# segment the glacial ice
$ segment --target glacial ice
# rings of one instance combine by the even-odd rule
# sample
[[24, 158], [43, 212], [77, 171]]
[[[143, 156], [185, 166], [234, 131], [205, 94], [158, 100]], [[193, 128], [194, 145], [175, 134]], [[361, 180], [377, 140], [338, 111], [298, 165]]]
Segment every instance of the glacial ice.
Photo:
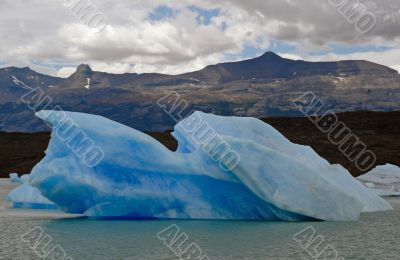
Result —
[[385, 164], [387, 165], [378, 166], [366, 174], [356, 178], [372, 191], [383, 197], [400, 197], [400, 167], [390, 164]]
[[21, 185], [8, 193], [6, 200], [12, 203], [13, 208], [19, 208], [42, 209], [57, 209], [57, 206], [46, 198], [42, 196], [40, 192], [37, 188], [33, 187], [29, 183], [29, 175], [25, 175], [20, 178], [19, 179], [18, 174], [10, 174], [10, 179], [12, 183], [20, 183]]
[[16, 173], [12, 173], [10, 174], [9, 175], [9, 176], [11, 183], [18, 183], [22, 184], [23, 183], [21, 179], [20, 179], [18, 174]]
[[[390, 205], [355, 179], [342, 166], [330, 164], [319, 156], [309, 147], [293, 144], [271, 126], [253, 118], [223, 117], [196, 112], [178, 124], [173, 133], [179, 144], [177, 152], [171, 152], [156, 140], [143, 133], [100, 116], [72, 112], [52, 111], [41, 111], [36, 115], [53, 126], [52, 137], [44, 159], [34, 168], [30, 176], [30, 184], [39, 189], [42, 194], [67, 213], [84, 214], [91, 218], [140, 219], [231, 219], [299, 221], [312, 220], [353, 221], [358, 220], [361, 212], [383, 211], [392, 209]], [[77, 136], [88, 138], [104, 152], [104, 158], [95, 166], [85, 163], [88, 155], [83, 154], [82, 141]]]

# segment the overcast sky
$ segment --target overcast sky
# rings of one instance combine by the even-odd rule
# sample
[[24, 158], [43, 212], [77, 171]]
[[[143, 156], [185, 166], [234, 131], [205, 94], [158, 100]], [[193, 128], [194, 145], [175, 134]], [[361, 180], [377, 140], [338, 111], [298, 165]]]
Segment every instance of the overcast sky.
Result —
[[[367, 33], [362, 33], [328, 0], [171, 0], [167, 1], [155, 0], [90, 0], [97, 11], [92, 14], [98, 14], [90, 26], [87, 25], [88, 19], [82, 18], [71, 7], [77, 1], [86, 4], [87, 0], [0, 0], [0, 67], [11, 66], [28, 66], [40, 72], [66, 77], [72, 73], [79, 64], [88, 63], [96, 70], [116, 73], [133, 72], [158, 72], [175, 74], [200, 69], [207, 65], [222, 62], [254, 57], [270, 50], [290, 58], [314, 60], [361, 59], [374, 61], [400, 70], [400, 0], [370, 0], [360, 1], [376, 19], [376, 25]], [[329, 0], [336, 3], [349, 0]], [[101, 21], [107, 21], [107, 25], [103, 27]]]

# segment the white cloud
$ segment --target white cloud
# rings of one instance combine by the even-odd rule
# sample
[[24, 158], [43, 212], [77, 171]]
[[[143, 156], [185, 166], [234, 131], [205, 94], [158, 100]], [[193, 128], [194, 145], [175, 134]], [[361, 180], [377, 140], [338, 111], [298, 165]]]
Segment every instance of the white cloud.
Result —
[[76, 67], [65, 67], [61, 68], [61, 69], [57, 71], [57, 75], [58, 77], [67, 78], [73, 74], [76, 70]]
[[[354, 24], [349, 23], [328, 1], [312, 0], [248, 0], [172, 0], [168, 1], [152, 0], [147, 1], [131, 0], [91, 0], [98, 10], [106, 15], [109, 26], [101, 33], [95, 34], [72, 12], [63, 6], [61, 1], [39, 0], [3, 0], [0, 4], [0, 36], [2, 40], [0, 47], [0, 57], [9, 64], [33, 63], [48, 64], [49, 70], [40, 65], [39, 70], [63, 76], [70, 74], [75, 64], [88, 63], [95, 69], [116, 73], [131, 72], [158, 72], [175, 74], [198, 69], [210, 64], [231, 60], [243, 55], [242, 51], [248, 46], [255, 48], [267, 49], [272, 39], [289, 42], [298, 49], [298, 53], [286, 53], [285, 57], [297, 58], [326, 59], [356, 58], [367, 59], [393, 67], [400, 64], [398, 49], [399, 45], [400, 1], [384, 0], [361, 0], [376, 17], [378, 22], [376, 27], [368, 34], [357, 33]], [[336, 55], [310, 56], [310, 52], [328, 49], [330, 43], [353, 45], [381, 45], [395, 47], [394, 51], [354, 53], [350, 55]], [[197, 22], [198, 13], [188, 8], [191, 4], [205, 9], [216, 8], [220, 10], [219, 15], [212, 18], [210, 24], [204, 25]], [[175, 15], [159, 21], [149, 21], [149, 14], [161, 5], [166, 5], [174, 10]], [[58, 72], [51, 67], [55, 64], [64, 66]]]
[[393, 65], [390, 67], [396, 70], [400, 73], [400, 65]]
[[294, 60], [300, 60], [305, 59], [299, 55], [287, 53], [279, 53], [277, 54], [284, 58]]

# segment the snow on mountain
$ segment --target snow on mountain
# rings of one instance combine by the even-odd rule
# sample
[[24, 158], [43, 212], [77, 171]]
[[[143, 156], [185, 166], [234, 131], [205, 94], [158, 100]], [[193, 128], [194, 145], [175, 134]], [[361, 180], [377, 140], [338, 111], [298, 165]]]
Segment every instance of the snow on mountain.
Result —
[[14, 84], [28, 90], [31, 90], [32, 88], [17, 78], [15, 77], [17, 76], [12, 75], [12, 80]]
[[83, 87], [89, 90], [91, 86], [91, 79], [89, 78], [87, 78], [87, 85], [86, 85]]

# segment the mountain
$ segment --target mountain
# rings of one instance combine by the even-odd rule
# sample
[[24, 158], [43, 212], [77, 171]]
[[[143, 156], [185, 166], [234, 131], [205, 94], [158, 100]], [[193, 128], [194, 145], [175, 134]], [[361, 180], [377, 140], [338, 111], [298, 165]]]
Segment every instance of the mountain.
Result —
[[[74, 74], [65, 79], [44, 75], [27, 68], [18, 68], [12, 67], [0, 69], [0, 131], [11, 131], [32, 132], [46, 130], [46, 126], [33, 116], [33, 112], [21, 98], [33, 89], [39, 88], [50, 101], [46, 109], [51, 109], [59, 105], [65, 110], [99, 114], [143, 131], [162, 131], [170, 128], [175, 124], [174, 120], [157, 105], [157, 100], [171, 93], [179, 93], [181, 104], [188, 104], [187, 112], [191, 109], [225, 115], [264, 117], [265, 116], [301, 116], [301, 114], [291, 101], [310, 90], [331, 109], [337, 112], [369, 110], [391, 111], [400, 109], [400, 76], [397, 71], [381, 65], [366, 61], [311, 62], [286, 59], [274, 53], [268, 52], [261, 56], [248, 60], [212, 65], [198, 71], [177, 75], [169, 75], [153, 73], [138, 74], [134, 73], [115, 74], [93, 71], [89, 65], [80, 65]], [[36, 109], [44, 108], [43, 104]]]
[[328, 62], [309, 62], [300, 60], [296, 61], [283, 58], [272, 52], [268, 52], [258, 58], [237, 62], [225, 63], [209, 66], [202, 70], [197, 72], [187, 74], [188, 77], [197, 78], [206, 81], [216, 81], [219, 83], [225, 83], [237, 80], [268, 79], [283, 78], [288, 79], [296, 77], [303, 77], [321, 75], [330, 75], [339, 76], [343, 74], [350, 75], [373, 74], [397, 74], [397, 71], [384, 66], [365, 61], [350, 61]]
[[2, 98], [0, 98], [0, 103], [5, 101], [9, 101], [9, 98], [7, 98], [10, 94], [10, 99], [11, 99], [16, 95], [23, 93], [27, 90], [31, 88], [43, 88], [52, 87], [60, 83], [62, 79], [54, 77], [41, 74], [34, 71], [27, 67], [22, 68], [12, 67], [0, 69], [0, 87], [2, 95]]

